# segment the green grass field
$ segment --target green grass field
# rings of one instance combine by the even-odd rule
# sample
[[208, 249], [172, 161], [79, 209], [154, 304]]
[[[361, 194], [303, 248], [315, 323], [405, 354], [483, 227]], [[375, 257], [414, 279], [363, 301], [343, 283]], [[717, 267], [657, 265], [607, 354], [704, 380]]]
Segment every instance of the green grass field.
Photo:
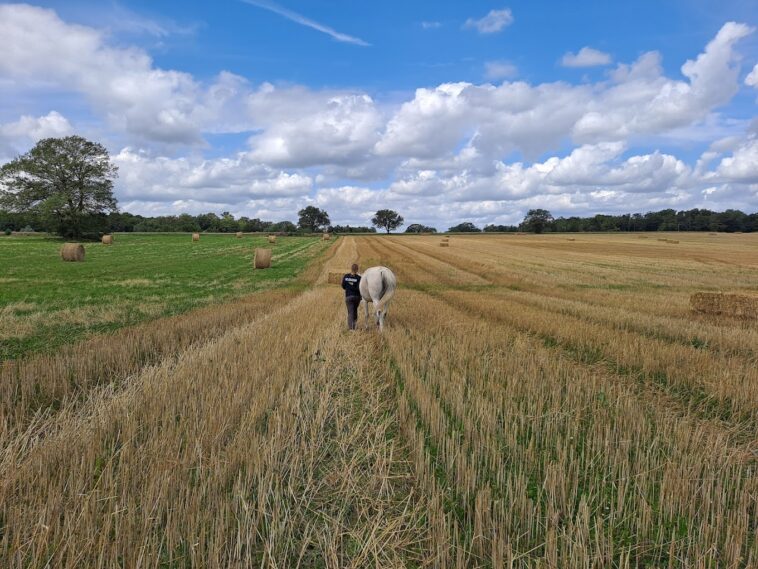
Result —
[[[195, 244], [187, 234], [118, 234], [110, 247], [95, 242], [86, 244], [86, 257], [83, 263], [63, 262], [58, 255], [62, 241], [37, 237], [0, 237], [0, 359], [11, 359], [36, 352], [49, 351], [93, 333], [108, 331], [154, 318], [180, 313], [199, 306], [232, 298], [272, 287], [295, 286], [294, 279], [310, 260], [331, 244], [311, 237], [280, 237], [275, 245], [267, 245], [265, 236], [205, 235]], [[272, 247], [274, 251], [272, 269], [255, 271], [251, 269], [254, 247]]]

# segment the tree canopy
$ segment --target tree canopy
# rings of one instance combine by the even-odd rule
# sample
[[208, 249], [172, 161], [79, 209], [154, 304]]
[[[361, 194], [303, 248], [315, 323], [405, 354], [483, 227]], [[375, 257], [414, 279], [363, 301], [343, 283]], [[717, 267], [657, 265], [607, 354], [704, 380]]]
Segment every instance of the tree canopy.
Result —
[[422, 224], [411, 224], [406, 228], [405, 233], [437, 233], [436, 228], [430, 226], [426, 226]]
[[327, 212], [314, 206], [308, 206], [298, 211], [299, 220], [298, 221], [298, 227], [314, 232], [316, 232], [330, 225], [330, 219]]
[[404, 218], [394, 211], [389, 209], [382, 209], [377, 211], [372, 220], [372, 224], [376, 227], [385, 229], [386, 233], [390, 233], [390, 231], [399, 227], [404, 224]]
[[479, 228], [471, 222], [464, 222], [449, 228], [447, 232], [466, 232], [470, 233], [481, 232]]
[[70, 136], [63, 138], [49, 138], [41, 140], [28, 152], [3, 165], [0, 169], [0, 205], [12, 211], [36, 214], [47, 229], [67, 237], [79, 238], [87, 229], [92, 229], [91, 221], [99, 221], [97, 215], [117, 211], [117, 203], [113, 193], [113, 180], [117, 175], [117, 167], [111, 163], [109, 155], [104, 146], [79, 136]]
[[522, 227], [527, 231], [531, 231], [538, 234], [542, 233], [547, 226], [553, 221], [553, 216], [548, 210], [542, 209], [530, 209], [522, 222]]

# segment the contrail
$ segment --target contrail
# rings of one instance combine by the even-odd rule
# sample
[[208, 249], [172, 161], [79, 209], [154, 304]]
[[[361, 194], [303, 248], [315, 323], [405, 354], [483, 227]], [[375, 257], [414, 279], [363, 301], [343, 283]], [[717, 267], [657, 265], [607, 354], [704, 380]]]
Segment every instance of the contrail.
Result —
[[240, 0], [243, 2], [275, 13], [297, 23], [311, 28], [329, 35], [338, 41], [363, 46], [369, 46], [372, 45], [359, 38], [341, 33], [328, 26], [321, 24], [275, 3], [265, 0]]

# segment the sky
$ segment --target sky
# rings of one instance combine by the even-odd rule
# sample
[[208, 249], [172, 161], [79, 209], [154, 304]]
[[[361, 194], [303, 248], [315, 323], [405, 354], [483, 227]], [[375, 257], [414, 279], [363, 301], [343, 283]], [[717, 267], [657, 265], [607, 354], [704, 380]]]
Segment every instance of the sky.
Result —
[[30, 4], [0, 3], [0, 164], [30, 149], [39, 139], [76, 134], [104, 143], [120, 172], [114, 188], [121, 210], [150, 216], [221, 211], [269, 220], [297, 220], [297, 210], [312, 204], [327, 210], [334, 224], [367, 225], [376, 209], [393, 208], [409, 222], [445, 228], [461, 222], [517, 224], [530, 208], [544, 208], [559, 216], [652, 211], [665, 208], [758, 209], [758, 0], [517, 1], [362, 2], [343, 0], [98, 1], [68, 0]]

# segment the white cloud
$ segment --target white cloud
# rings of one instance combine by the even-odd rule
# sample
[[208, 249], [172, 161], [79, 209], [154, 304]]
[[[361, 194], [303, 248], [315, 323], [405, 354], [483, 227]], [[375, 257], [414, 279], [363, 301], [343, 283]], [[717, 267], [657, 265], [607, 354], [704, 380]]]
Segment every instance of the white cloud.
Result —
[[758, 138], [751, 137], [733, 151], [733, 155], [723, 158], [720, 162], [716, 171], [716, 176], [727, 181], [746, 183], [758, 183]]
[[291, 173], [275, 169], [252, 160], [249, 155], [242, 153], [232, 158], [205, 160], [198, 158], [183, 158], [153, 157], [146, 153], [127, 148], [113, 156], [113, 162], [119, 167], [120, 175], [118, 182], [120, 199], [124, 201], [163, 202], [188, 199], [228, 204], [239, 204], [248, 200], [306, 197], [311, 190], [313, 182], [311, 177], [297, 172]]
[[420, 24], [422, 28], [426, 30], [433, 29], [437, 29], [441, 27], [442, 23], [438, 21], [422, 21]]
[[56, 111], [51, 111], [46, 116], [35, 117], [24, 115], [17, 121], [10, 123], [0, 125], [0, 132], [4, 136], [11, 138], [24, 138], [35, 142], [44, 138], [65, 136], [72, 132], [72, 127], [68, 120]]
[[0, 5], [0, 35], [3, 39], [3, 56], [0, 60], [0, 75], [13, 83], [16, 90], [39, 88], [83, 94], [113, 127], [140, 138], [168, 143], [196, 144], [201, 142], [201, 131], [219, 120], [219, 111], [229, 100], [243, 81], [224, 72], [209, 87], [204, 87], [187, 73], [156, 68], [148, 55], [140, 49], [112, 47], [107, 43], [105, 34], [92, 28], [63, 22], [53, 11], [25, 5]]
[[745, 80], [745, 84], [753, 87], [758, 88], [758, 63], [753, 68], [751, 72], [746, 76]]
[[514, 77], [517, 75], [518, 71], [517, 67], [513, 64], [507, 61], [491, 61], [485, 63], [485, 78], [489, 80], [496, 80], [509, 79]]
[[499, 32], [506, 27], [513, 23], [514, 19], [510, 9], [507, 8], [498, 10], [496, 9], [491, 10], [488, 14], [483, 17], [478, 19], [470, 18], [464, 23], [464, 28], [469, 29], [475, 29], [481, 34], [490, 34]]
[[[381, 116], [369, 95], [343, 93], [312, 95], [306, 92], [285, 92], [270, 86], [250, 96], [249, 107], [265, 126], [264, 132], [251, 138], [252, 157], [263, 162], [277, 166], [298, 167], [332, 164], [353, 164], [366, 159], [372, 147], [378, 139], [380, 130], [383, 124]], [[285, 104], [291, 98], [295, 99], [305, 94], [309, 99], [309, 105]], [[280, 116], [277, 110], [284, 102], [285, 106]], [[268, 115], [258, 111], [268, 110]]]
[[14, 156], [38, 141], [45, 138], [66, 136], [73, 132], [73, 127], [66, 118], [56, 111], [51, 111], [47, 115], [36, 117], [25, 115], [20, 117], [17, 121], [0, 124], [0, 163], [9, 160]]
[[564, 55], [561, 60], [561, 64], [566, 67], [588, 67], [609, 65], [612, 61], [611, 56], [607, 53], [588, 47], [582, 47], [577, 54], [569, 52]]

